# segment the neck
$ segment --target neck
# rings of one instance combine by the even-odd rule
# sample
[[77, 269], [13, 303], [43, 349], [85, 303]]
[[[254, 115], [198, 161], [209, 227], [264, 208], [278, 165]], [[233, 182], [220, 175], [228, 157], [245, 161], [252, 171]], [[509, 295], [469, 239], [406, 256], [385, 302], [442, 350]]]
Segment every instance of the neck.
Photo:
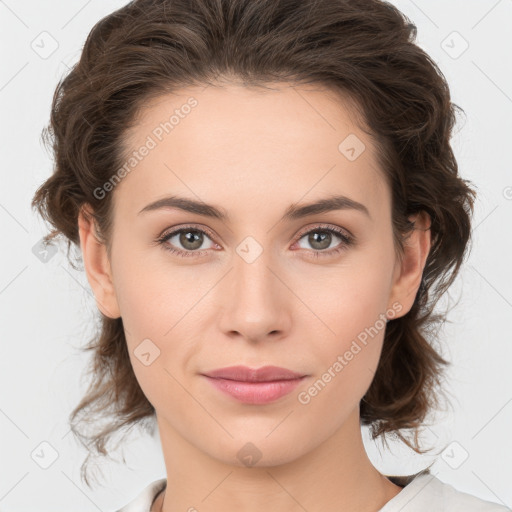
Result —
[[167, 488], [157, 498], [150, 512], [174, 512], [186, 510], [206, 512], [240, 510], [255, 512], [272, 505], [272, 510], [278, 512], [302, 512], [306, 510], [376, 512], [402, 490], [377, 471], [367, 456], [361, 435], [358, 412], [355, 411], [341, 429], [320, 445], [291, 461], [278, 464], [270, 462], [263, 466], [256, 465], [249, 467], [239, 464], [236, 458], [234, 464], [228, 464], [212, 457], [188, 443], [165, 422], [159, 418], [159, 428], [167, 471]]

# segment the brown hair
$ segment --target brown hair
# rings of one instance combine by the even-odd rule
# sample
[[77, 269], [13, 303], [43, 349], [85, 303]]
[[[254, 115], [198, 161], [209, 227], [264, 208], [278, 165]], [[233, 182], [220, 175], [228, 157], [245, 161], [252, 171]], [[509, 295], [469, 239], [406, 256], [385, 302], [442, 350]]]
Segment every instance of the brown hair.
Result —
[[[392, 218], [395, 241], [400, 253], [404, 239], [414, 227], [407, 217], [422, 210], [430, 215], [432, 244], [413, 307], [405, 316], [388, 321], [381, 358], [371, 386], [360, 403], [361, 424], [371, 426], [372, 438], [392, 433], [420, 454], [417, 433], [429, 411], [439, 404], [438, 388], [447, 362], [433, 346], [439, 328], [446, 315], [433, 313], [434, 306], [456, 277], [468, 246], [475, 193], [460, 176], [450, 142], [457, 106], [451, 102], [449, 88], [443, 75], [431, 58], [415, 44], [416, 26], [393, 5], [376, 0], [135, 0], [97, 22], [88, 36], [79, 61], [59, 83], [54, 94], [50, 124], [43, 132], [45, 142], [52, 142], [56, 170], [38, 189], [31, 204], [55, 228], [44, 239], [48, 242], [61, 233], [70, 245], [79, 246], [78, 213], [88, 203], [102, 241], [109, 247], [112, 225], [113, 193], [98, 200], [94, 191], [106, 183], [125, 160], [123, 137], [137, 123], [137, 114], [149, 99], [186, 86], [240, 81], [247, 86], [261, 86], [284, 81], [295, 84], [319, 84], [336, 91], [354, 105], [362, 128], [375, 142], [379, 163], [392, 191]], [[117, 430], [153, 420], [155, 411], [138, 384], [130, 362], [121, 318], [112, 319], [101, 314], [101, 330], [84, 350], [92, 350], [90, 390], [69, 416], [74, 434], [91, 450], [106, 456], [105, 443]], [[107, 424], [86, 437], [78, 428], [106, 416]], [[399, 430], [414, 429], [414, 446]]]

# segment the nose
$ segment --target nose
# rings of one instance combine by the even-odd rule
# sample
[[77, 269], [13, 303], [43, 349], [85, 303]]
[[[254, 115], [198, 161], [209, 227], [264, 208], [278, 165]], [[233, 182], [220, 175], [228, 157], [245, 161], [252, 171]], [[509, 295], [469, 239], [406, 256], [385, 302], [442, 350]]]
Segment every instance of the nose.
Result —
[[222, 284], [222, 289], [218, 290], [221, 307], [220, 327], [223, 333], [230, 337], [244, 339], [251, 342], [256, 342], [271, 338], [275, 340], [286, 336], [291, 327], [292, 309], [294, 298], [293, 293], [286, 287], [283, 272], [264, 250], [254, 261], [247, 260], [237, 254], [233, 259], [233, 267]]

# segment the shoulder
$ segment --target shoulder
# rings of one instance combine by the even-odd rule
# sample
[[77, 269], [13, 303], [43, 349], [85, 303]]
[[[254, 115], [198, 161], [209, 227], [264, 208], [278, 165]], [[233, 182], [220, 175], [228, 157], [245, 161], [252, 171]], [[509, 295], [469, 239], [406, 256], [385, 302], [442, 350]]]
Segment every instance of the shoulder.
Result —
[[397, 511], [406, 512], [429, 512], [433, 510], [440, 512], [512, 512], [508, 507], [482, 499], [465, 492], [459, 491], [451, 485], [442, 481], [428, 471], [424, 471], [410, 477], [389, 477], [392, 481], [405, 484], [404, 489], [385, 505], [379, 512], [393, 512]]
[[123, 507], [115, 512], [150, 512], [150, 509], [153, 502], [158, 493], [166, 487], [167, 482], [166, 478], [162, 478], [151, 483], [138, 493], [135, 498]]
[[511, 512], [511, 509], [505, 506], [479, 498], [468, 493], [460, 491], [453, 487], [452, 485], [445, 483], [435, 477], [435, 484], [444, 498], [445, 506], [448, 506], [455, 511], [459, 510], [469, 512]]

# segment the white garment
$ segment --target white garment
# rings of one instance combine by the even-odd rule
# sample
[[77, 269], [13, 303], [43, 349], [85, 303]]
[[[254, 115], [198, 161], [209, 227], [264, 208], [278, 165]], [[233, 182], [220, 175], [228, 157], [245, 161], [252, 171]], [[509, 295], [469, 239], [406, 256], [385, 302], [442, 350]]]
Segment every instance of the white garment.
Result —
[[[487, 501], [458, 490], [451, 485], [440, 480], [429, 472], [425, 471], [413, 476], [412, 480], [393, 498], [384, 505], [378, 512], [512, 512], [511, 508]], [[387, 477], [392, 481], [397, 477]]]
[[151, 483], [140, 492], [135, 499], [116, 512], [150, 512], [151, 506], [159, 492], [166, 487], [167, 478], [162, 478]]
[[[458, 490], [449, 484], [443, 482], [426, 470], [415, 475], [405, 476], [386, 476], [394, 483], [401, 486], [405, 485], [401, 491], [381, 508], [378, 512], [512, 512], [511, 508], [478, 498], [472, 495]], [[132, 502], [115, 512], [149, 512], [152, 504], [158, 493], [166, 487], [166, 479], [164, 478], [150, 483]]]

